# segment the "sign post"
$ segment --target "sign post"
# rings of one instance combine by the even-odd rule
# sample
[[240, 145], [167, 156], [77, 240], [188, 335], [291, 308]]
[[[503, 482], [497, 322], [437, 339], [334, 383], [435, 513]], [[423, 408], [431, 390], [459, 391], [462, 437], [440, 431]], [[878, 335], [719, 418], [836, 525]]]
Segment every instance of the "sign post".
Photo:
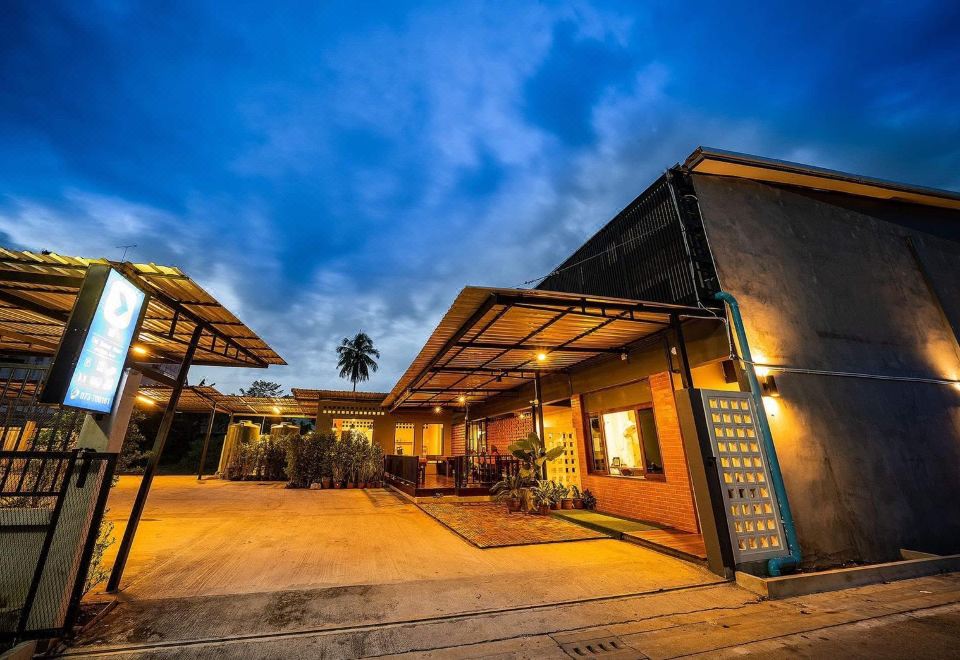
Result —
[[132, 340], [138, 332], [147, 308], [148, 295], [107, 265], [93, 264], [88, 269], [40, 398], [41, 402], [59, 404], [96, 413], [111, 413]]

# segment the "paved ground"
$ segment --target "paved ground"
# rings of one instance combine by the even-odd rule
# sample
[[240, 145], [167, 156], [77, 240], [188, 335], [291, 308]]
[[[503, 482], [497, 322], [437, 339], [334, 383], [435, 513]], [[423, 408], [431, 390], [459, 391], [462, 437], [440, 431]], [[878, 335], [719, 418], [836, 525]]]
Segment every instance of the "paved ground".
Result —
[[[573, 649], [591, 645], [622, 649], [610, 658], [745, 657], [960, 658], [960, 575], [952, 574], [778, 601], [763, 601], [730, 583], [720, 583], [697, 567], [624, 542], [600, 540], [481, 550], [469, 544], [414, 507], [384, 491], [290, 491], [273, 487], [210, 481], [199, 485], [188, 478], [163, 478], [148, 507], [120, 605], [84, 637], [67, 655], [157, 658], [351, 658], [355, 657], [520, 658], [582, 657]], [[115, 519], [129, 506], [135, 484], [128, 481], [117, 487], [112, 504]]]
[[90, 655], [126, 658], [348, 658], [371, 657], [410, 658], [590, 658], [588, 647], [620, 648], [620, 653], [596, 654], [601, 658], [864, 658], [956, 658], [960, 647], [960, 576], [954, 574], [872, 586], [779, 601], [761, 601], [731, 584], [695, 587], [650, 594], [453, 616], [397, 623], [312, 630], [308, 628], [286, 633], [224, 635], [188, 643], [162, 642], [74, 649], [68, 655]]
[[[278, 485], [197, 480], [187, 477], [157, 477], [122, 582], [121, 604], [81, 642], [88, 645], [135, 644], [245, 634], [262, 634], [383, 623], [644, 592], [715, 582], [717, 578], [701, 567], [623, 542], [608, 539], [479, 550], [411, 504], [386, 490], [288, 490]], [[110, 512], [119, 537], [139, 480], [124, 477], [111, 495]]]

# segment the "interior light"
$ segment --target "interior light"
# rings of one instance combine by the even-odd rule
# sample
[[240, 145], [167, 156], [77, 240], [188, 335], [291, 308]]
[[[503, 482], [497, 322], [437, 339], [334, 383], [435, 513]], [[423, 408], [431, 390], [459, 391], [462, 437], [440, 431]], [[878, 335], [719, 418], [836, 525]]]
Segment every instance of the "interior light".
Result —
[[279, 407], [275, 406], [273, 406], [273, 412], [278, 415], [282, 412], [281, 411]]
[[148, 406], [152, 406], [156, 405], [156, 401], [144, 395], [139, 395], [135, 398], [141, 403]]
[[435, 406], [434, 409], [434, 413], [439, 414], [442, 412], [442, 408], [439, 406]]
[[148, 350], [144, 347], [138, 344], [131, 346], [131, 351], [136, 354], [143, 356], [148, 355]]
[[458, 402], [460, 403], [464, 403], [466, 402], [466, 398], [464, 395], [460, 395], [458, 398]]
[[547, 359], [547, 355], [546, 353], [541, 351], [537, 353], [536, 358], [539, 362], [543, 362]]
[[754, 370], [757, 377], [761, 379], [765, 378], [770, 375], [770, 368], [766, 366], [755, 365]]

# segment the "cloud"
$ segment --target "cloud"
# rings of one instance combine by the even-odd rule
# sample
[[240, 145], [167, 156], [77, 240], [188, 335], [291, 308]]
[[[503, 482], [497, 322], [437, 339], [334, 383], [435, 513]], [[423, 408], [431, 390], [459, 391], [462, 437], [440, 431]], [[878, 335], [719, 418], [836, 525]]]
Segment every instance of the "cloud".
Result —
[[[375, 14], [332, 2], [311, 9], [239, 7], [226, 16], [215, 3], [195, 2], [159, 16], [139, 10], [79, 12], [69, 6], [17, 9], [0, 31], [0, 87], [8, 101], [0, 111], [0, 168], [6, 172], [0, 207], [0, 237], [23, 248], [118, 258], [118, 245], [137, 243], [132, 258], [180, 266], [276, 348], [291, 366], [261, 370], [197, 369], [192, 379], [206, 378], [228, 392], [264, 376], [294, 387], [348, 387], [336, 375], [334, 346], [361, 328], [372, 336], [384, 357], [368, 388], [390, 389], [464, 284], [515, 286], [547, 273], [671, 165], [702, 144], [933, 185], [960, 185], [960, 129], [957, 49], [947, 46], [956, 11], [932, 2], [925, 18], [891, 5], [849, 15], [846, 23], [778, 8], [701, 7], [697, 12], [675, 12], [618, 3], [393, 5]], [[870, 34], [850, 47], [858, 23]], [[888, 12], [903, 12], [895, 28]]]

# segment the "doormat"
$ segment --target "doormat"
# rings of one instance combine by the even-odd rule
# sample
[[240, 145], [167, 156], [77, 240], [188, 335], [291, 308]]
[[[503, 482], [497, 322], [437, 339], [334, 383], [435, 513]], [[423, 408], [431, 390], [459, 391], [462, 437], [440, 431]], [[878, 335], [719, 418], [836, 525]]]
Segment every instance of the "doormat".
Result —
[[505, 504], [481, 503], [424, 503], [418, 505], [420, 509], [478, 548], [489, 548], [611, 538], [605, 534], [562, 520], [547, 516], [508, 512]]

